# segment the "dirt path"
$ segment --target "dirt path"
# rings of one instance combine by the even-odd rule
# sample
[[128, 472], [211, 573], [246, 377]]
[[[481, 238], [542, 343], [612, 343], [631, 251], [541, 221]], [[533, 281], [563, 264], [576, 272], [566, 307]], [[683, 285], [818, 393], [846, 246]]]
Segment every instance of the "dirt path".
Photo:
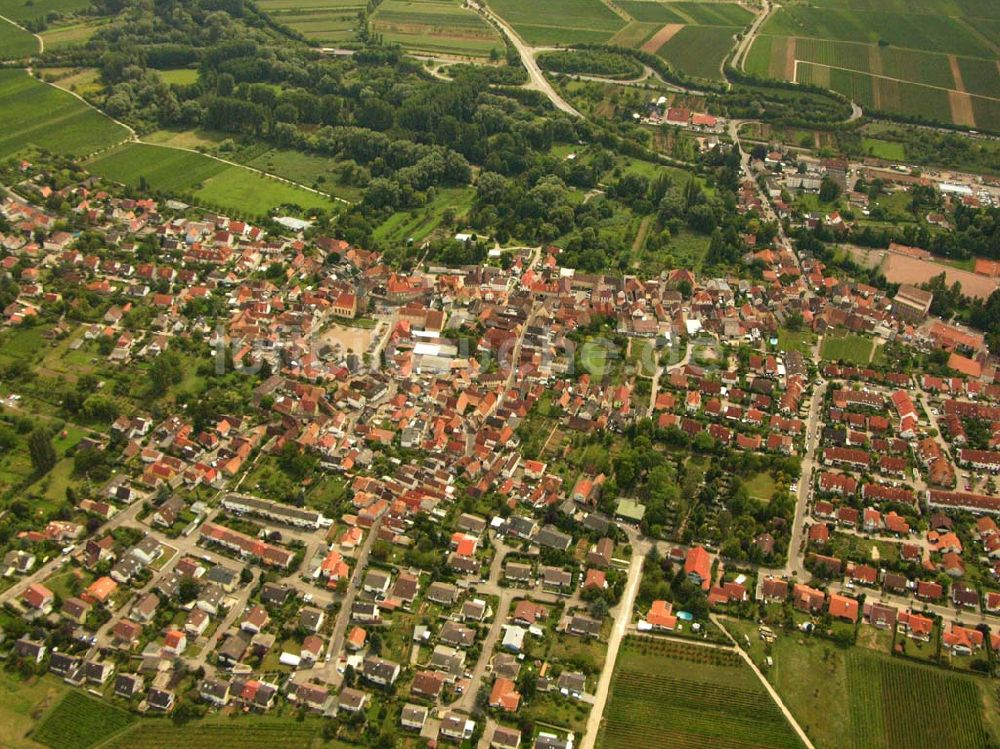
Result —
[[949, 91], [948, 95], [952, 118], [954, 123], [972, 128], [976, 127], [974, 111], [971, 97], [968, 93], [957, 91]]
[[962, 92], [966, 91], [960, 67], [956, 56], [950, 53], [947, 57], [953, 77], [955, 85], [955, 90]]
[[742, 648], [717, 617], [713, 614], [710, 618], [735, 644], [735, 649], [749, 666], [760, 681], [770, 696], [807, 749], [815, 749], [814, 745], [784, 703], [781, 698], [762, 673], [752, 659]]
[[642, 219], [635, 238], [632, 245], [632, 252], [637, 252], [643, 248], [650, 226], [652, 218], [651, 216], [647, 216]]
[[622, 19], [628, 23], [630, 23], [636, 20], [630, 14], [620, 7], [612, 0], [603, 0], [603, 4]]
[[667, 42], [683, 28], [685, 24], [667, 24], [658, 31], [646, 42], [641, 47], [642, 51], [649, 53], [654, 54]]
[[787, 80], [795, 81], [796, 71], [796, 37], [786, 37], [784, 72], [784, 78]]

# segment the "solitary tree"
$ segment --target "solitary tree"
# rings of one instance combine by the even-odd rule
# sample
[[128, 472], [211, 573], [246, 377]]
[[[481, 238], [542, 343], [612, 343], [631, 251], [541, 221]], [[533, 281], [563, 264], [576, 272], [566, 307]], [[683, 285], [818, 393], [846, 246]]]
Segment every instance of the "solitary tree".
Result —
[[51, 470], [57, 461], [56, 453], [51, 441], [51, 437], [47, 430], [37, 427], [29, 436], [28, 443], [30, 458], [33, 466], [37, 474], [44, 474]]

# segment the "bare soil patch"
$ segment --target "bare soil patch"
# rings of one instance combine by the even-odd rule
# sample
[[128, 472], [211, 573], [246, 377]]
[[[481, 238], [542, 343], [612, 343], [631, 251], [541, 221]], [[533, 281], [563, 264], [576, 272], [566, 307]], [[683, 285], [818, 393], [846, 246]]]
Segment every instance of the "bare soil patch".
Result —
[[787, 37], [785, 44], [785, 50], [784, 77], [787, 80], [795, 80], [796, 39], [795, 37]]
[[683, 28], [684, 24], [667, 24], [658, 31], [646, 42], [641, 47], [642, 51], [649, 53], [654, 54], [667, 42]]
[[949, 91], [948, 94], [952, 117], [952, 121], [957, 124], [974, 128], [976, 125], [972, 100], [970, 95], [966, 93], [957, 91]]
[[986, 299], [1000, 284], [997, 280], [966, 271], [949, 267], [939, 263], [908, 257], [894, 253], [887, 253], [882, 269], [885, 276], [891, 283], [921, 284], [944, 272], [948, 286], [957, 281], [961, 284], [962, 291], [965, 295]]
[[960, 67], [956, 55], [947, 55], [956, 90], [963, 92], [967, 91], [966, 90]]

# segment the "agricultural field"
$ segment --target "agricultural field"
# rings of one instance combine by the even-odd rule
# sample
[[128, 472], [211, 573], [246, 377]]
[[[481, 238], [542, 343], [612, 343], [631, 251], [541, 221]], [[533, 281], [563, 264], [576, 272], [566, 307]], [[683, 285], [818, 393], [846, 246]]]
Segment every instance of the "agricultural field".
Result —
[[464, 7], [456, 0], [384, 0], [378, 7], [372, 18], [372, 28], [381, 35], [385, 42], [400, 44], [403, 48], [417, 52], [460, 56], [485, 57], [491, 53], [500, 54], [504, 52], [504, 43], [494, 28], [473, 11]]
[[967, 126], [993, 129], [1000, 126], [996, 117], [1000, 107], [1000, 73], [997, 66], [1000, 50], [989, 30], [1000, 14], [995, 5], [978, 2], [921, 2], [914, 8], [902, 8], [898, 2], [887, 5], [848, 0], [847, 7], [835, 7], [828, 1], [813, 5], [785, 5], [768, 19], [751, 48], [746, 61], [747, 72], [827, 87], [850, 96], [865, 108]]
[[[759, 639], [756, 623], [726, 620], [725, 627], [744, 645], [818, 749], [907, 749], [913, 746], [936, 746], [951, 749], [983, 749], [993, 745], [1000, 734], [1000, 720], [995, 683], [987, 679], [949, 673], [939, 668], [917, 664], [865, 647], [839, 648], [824, 639], [780, 633], [777, 640], [768, 647]], [[863, 625], [864, 641], [880, 640], [864, 631], [874, 629]], [[767, 654], [774, 660], [771, 668], [764, 665]], [[830, 715], [846, 716], [844, 720], [829, 720]]]
[[235, 749], [299, 749], [303, 747], [322, 747], [326, 749], [347, 749], [348, 745], [336, 741], [322, 742], [321, 735], [322, 723], [317, 720], [298, 721], [286, 718], [249, 716], [233, 720], [207, 720], [176, 726], [166, 721], [145, 721], [127, 733], [105, 745], [109, 749]]
[[23, 70], [0, 70], [0, 98], [4, 103], [4, 127], [0, 137], [0, 158], [5, 158], [34, 147], [52, 150], [63, 154], [82, 156], [125, 140], [129, 134], [124, 128], [69, 94], [36, 80]]
[[735, 43], [735, 34], [741, 30], [737, 27], [711, 26], [685, 26], [675, 33], [656, 53], [681, 72], [694, 77], [717, 80], [723, 80], [721, 65]]
[[308, 40], [331, 46], [353, 39], [357, 30], [359, 13], [365, 9], [366, 3], [361, 0], [261, 0], [257, 6], [276, 21], [300, 33]]
[[751, 670], [736, 653], [679, 641], [629, 636], [622, 644], [597, 745], [598, 749], [642, 749], [667, 746], [689, 749], [710, 746], [716, 749], [797, 749], [801, 742]]
[[362, 198], [362, 188], [344, 183], [338, 172], [340, 162], [327, 156], [286, 149], [269, 150], [246, 161], [246, 165], [314, 188], [332, 194], [341, 199], [354, 202]]
[[83, 45], [89, 40], [98, 29], [109, 22], [105, 19], [100, 19], [70, 23], [65, 25], [58, 25], [50, 27], [40, 34], [44, 42], [46, 51], [55, 50], [60, 50], [67, 47]]
[[627, 21], [612, 10], [600, 0], [551, 0], [540, 5], [530, 0], [490, 0], [489, 5], [492, 10], [513, 26], [514, 30], [530, 45], [569, 45], [577, 43], [605, 43], [617, 32], [626, 26]]
[[[640, 42], [628, 44], [622, 39], [614, 39], [614, 43], [640, 47], [647, 52], [658, 54], [683, 73], [691, 76], [716, 80], [722, 80], [721, 64], [735, 43], [733, 38], [752, 20], [752, 14], [741, 6], [728, 2], [699, 3], [693, 2], [659, 2], [655, 0], [623, 0], [616, 5], [642, 26], [653, 25], [653, 30], [646, 30]], [[630, 31], [628, 26], [620, 35]]]
[[847, 334], [826, 335], [822, 340], [820, 356], [823, 360], [834, 361], [841, 361], [860, 366], [867, 365], [870, 361], [873, 348], [873, 340], [869, 337]]
[[0, 673], [0, 744], [10, 749], [41, 749], [42, 745], [28, 738], [28, 734], [37, 722], [40, 716], [61, 698], [68, 688], [62, 681], [52, 677], [45, 677], [28, 681], [22, 681], [12, 673], [4, 671]]
[[145, 144], [130, 144], [101, 155], [87, 165], [93, 173], [114, 181], [130, 185], [138, 185], [143, 178], [153, 189], [185, 196], [200, 204], [249, 215], [261, 216], [282, 205], [295, 205], [305, 209], [330, 208], [332, 204], [328, 198], [240, 167], [227, 164], [202, 154]]
[[422, 208], [397, 212], [392, 215], [374, 231], [375, 238], [382, 242], [396, 245], [411, 242], [418, 244], [428, 237], [441, 226], [446, 211], [450, 209], [454, 211], [456, 216], [461, 216], [471, 208], [474, 192], [472, 188], [463, 187], [459, 188], [438, 188], [435, 199]]
[[105, 741], [117, 733], [126, 729], [135, 719], [131, 714], [104, 701], [92, 698], [80, 691], [73, 690], [67, 693], [61, 702], [52, 710], [32, 733], [32, 739], [53, 749], [87, 749]]
[[47, 17], [51, 12], [64, 16], [87, 9], [91, 4], [89, 0], [0, 0], [0, 15], [20, 23]]
[[15, 60], [29, 57], [39, 51], [39, 45], [37, 39], [29, 32], [9, 22], [0, 20], [0, 58], [7, 60]]

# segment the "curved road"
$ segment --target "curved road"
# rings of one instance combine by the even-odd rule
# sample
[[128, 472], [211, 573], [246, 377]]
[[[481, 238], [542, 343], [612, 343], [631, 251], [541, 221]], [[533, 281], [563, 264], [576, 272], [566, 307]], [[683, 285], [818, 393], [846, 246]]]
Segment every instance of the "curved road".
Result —
[[529, 76], [529, 87], [539, 91], [546, 95], [555, 107], [561, 111], [576, 117], [582, 117], [581, 113], [574, 108], [561, 97], [545, 77], [534, 58], [536, 49], [526, 44], [516, 33], [512, 27], [486, 7], [479, 4], [473, 0], [468, 0], [469, 7], [478, 12], [500, 29], [508, 37], [520, 56]]
[[762, 12], [755, 18], [747, 32], [738, 44], [733, 59], [733, 66], [740, 70], [744, 70], [746, 58], [753, 41], [756, 37], [761, 27], [770, 14], [771, 10], [780, 8], [781, 6], [777, 4], [771, 5], [768, 0], [763, 0]]

